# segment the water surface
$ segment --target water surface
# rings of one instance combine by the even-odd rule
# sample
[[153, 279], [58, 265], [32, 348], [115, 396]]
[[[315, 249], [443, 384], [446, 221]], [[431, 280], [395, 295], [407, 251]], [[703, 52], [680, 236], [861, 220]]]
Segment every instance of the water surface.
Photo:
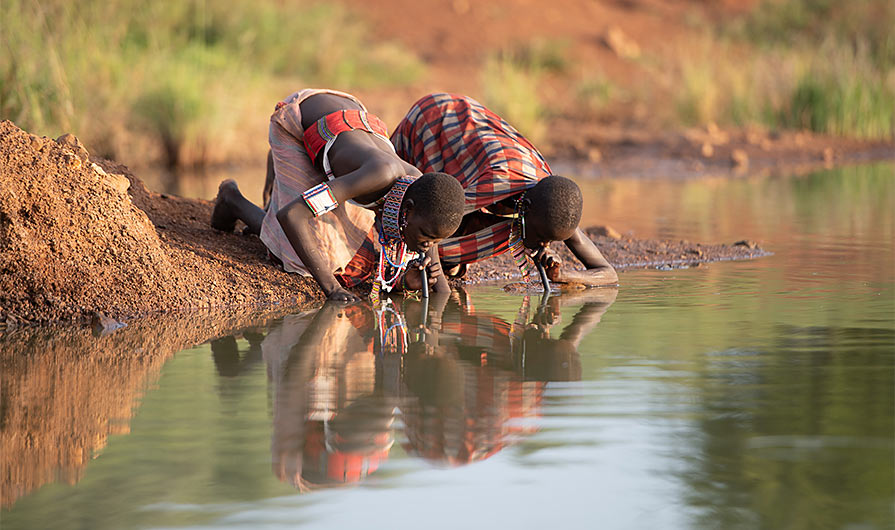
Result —
[[158, 360], [158, 343], [131, 333], [125, 345], [107, 344], [105, 357], [78, 355], [88, 342], [39, 340], [15, 345], [21, 356], [3, 355], [3, 528], [291, 528], [450, 527], [691, 528], [892, 528], [895, 470], [895, 260], [893, 254], [895, 167], [878, 165], [789, 177], [738, 179], [581, 181], [588, 207], [584, 223], [605, 223], [641, 237], [668, 237], [711, 243], [751, 238], [776, 254], [768, 258], [671, 271], [631, 271], [621, 274], [621, 286], [547, 300], [506, 294], [497, 286], [476, 287], [427, 304], [401, 300], [385, 311], [330, 306], [274, 319]]

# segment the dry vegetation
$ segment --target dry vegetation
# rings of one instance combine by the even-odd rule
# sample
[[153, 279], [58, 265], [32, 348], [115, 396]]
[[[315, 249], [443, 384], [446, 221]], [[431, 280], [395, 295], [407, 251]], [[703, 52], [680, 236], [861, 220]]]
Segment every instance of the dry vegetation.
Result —
[[266, 118], [273, 103], [296, 87], [326, 85], [358, 92], [389, 123], [395, 123], [414, 99], [431, 90], [448, 90], [470, 94], [497, 110], [547, 151], [566, 140], [547, 133], [557, 121], [582, 121], [645, 129], [671, 129], [713, 123], [729, 127], [759, 126], [768, 129], [805, 129], [845, 137], [892, 141], [895, 121], [895, 5], [885, 0], [857, 0], [846, 5], [828, 0], [782, 0], [669, 3], [649, 0], [583, 2], [560, 0], [535, 6], [526, 0], [477, 3], [461, 0], [308, 2], [191, 0], [177, 3], [65, 2], [58, 0], [9, 0], [0, 5], [4, 26], [0, 41], [9, 60], [0, 64], [0, 115], [29, 131], [51, 136], [74, 131], [94, 153], [133, 164], [155, 161], [184, 166], [242, 159], [261, 160], [266, 146]]

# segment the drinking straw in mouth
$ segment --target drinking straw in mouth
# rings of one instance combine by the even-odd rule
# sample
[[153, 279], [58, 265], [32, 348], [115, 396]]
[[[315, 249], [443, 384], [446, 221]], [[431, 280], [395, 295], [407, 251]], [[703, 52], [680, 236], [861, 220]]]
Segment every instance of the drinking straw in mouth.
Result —
[[545, 269], [541, 261], [542, 255], [546, 252], [546, 248], [542, 247], [534, 256], [534, 261], [539, 273], [540, 279], [544, 289], [544, 293], [551, 293], [551, 287], [550, 282]]
[[[421, 289], [421, 298], [428, 298], [429, 296], [428, 276], [427, 269], [424, 265], [420, 270], [420, 275], [422, 284]], [[423, 263], [423, 258], [419, 258], [417, 261], [418, 265]]]

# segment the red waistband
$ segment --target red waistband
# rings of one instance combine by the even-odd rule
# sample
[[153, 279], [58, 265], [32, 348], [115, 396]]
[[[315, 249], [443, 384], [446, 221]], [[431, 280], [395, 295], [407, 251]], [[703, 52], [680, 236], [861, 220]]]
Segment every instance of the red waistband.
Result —
[[331, 113], [319, 119], [315, 124], [304, 131], [303, 137], [305, 147], [312, 162], [316, 162], [317, 155], [330, 139], [335, 138], [340, 133], [356, 129], [365, 130], [372, 133], [378, 133], [387, 138], [388, 133], [384, 122], [376, 116], [359, 110], [346, 109]]

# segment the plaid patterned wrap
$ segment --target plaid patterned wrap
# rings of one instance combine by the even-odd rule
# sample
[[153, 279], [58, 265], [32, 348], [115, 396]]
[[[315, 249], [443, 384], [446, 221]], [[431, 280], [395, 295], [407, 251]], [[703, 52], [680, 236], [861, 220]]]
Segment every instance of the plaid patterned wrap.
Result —
[[[443, 172], [453, 175], [459, 180], [466, 192], [466, 213], [481, 209], [517, 195], [552, 173], [545, 159], [527, 139], [507, 122], [472, 98], [444, 93], [434, 93], [424, 97], [414, 104], [392, 134], [391, 139], [398, 155], [424, 172]], [[444, 240], [439, 247], [440, 255], [446, 263], [470, 263], [503, 253], [508, 249], [507, 240], [510, 233], [510, 220], [472, 234]]]
[[367, 235], [361, 246], [352, 258], [341, 270], [335, 273], [335, 277], [343, 287], [348, 288], [356, 287], [373, 276], [379, 262], [379, 253], [375, 245], [375, 240], [378, 239], [378, 232], [374, 226]]
[[[440, 333], [464, 347], [492, 356], [492, 360], [499, 357], [505, 360], [512, 358], [511, 326], [502, 319], [485, 313], [458, 313], [445, 314], [443, 318]], [[504, 363], [504, 368], [511, 367], [514, 363], [510, 360]]]

